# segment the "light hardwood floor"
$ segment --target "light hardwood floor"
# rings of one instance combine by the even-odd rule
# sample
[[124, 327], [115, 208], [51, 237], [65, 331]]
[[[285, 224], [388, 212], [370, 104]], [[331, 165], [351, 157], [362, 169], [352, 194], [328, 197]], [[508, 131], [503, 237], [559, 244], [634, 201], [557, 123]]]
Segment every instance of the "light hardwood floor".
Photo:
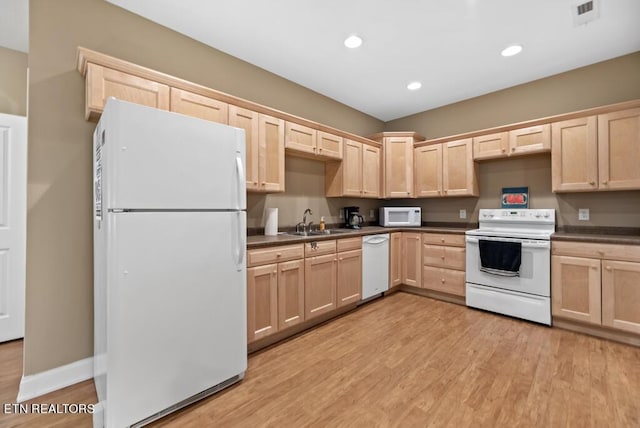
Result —
[[[153, 427], [375, 427], [467, 427], [640, 427], [640, 349], [559, 329], [554, 329], [405, 293], [397, 293], [377, 300], [305, 334], [251, 356], [246, 377], [240, 384], [155, 423]], [[3, 403], [14, 403], [21, 370], [21, 341], [0, 345], [0, 397]], [[91, 426], [91, 416], [32, 415], [22, 416], [0, 414], [0, 427]], [[38, 403], [90, 403], [96, 400], [92, 382], [88, 381], [31, 401]]]

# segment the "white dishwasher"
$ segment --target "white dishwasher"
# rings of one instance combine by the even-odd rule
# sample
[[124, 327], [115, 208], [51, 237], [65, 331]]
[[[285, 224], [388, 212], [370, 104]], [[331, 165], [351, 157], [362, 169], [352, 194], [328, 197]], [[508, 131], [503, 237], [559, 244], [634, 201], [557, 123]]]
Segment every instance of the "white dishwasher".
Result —
[[365, 300], [380, 294], [389, 289], [389, 244], [390, 236], [388, 232], [384, 234], [380, 234], [363, 236], [362, 241], [362, 282], [363, 286], [362, 293], [362, 299]]

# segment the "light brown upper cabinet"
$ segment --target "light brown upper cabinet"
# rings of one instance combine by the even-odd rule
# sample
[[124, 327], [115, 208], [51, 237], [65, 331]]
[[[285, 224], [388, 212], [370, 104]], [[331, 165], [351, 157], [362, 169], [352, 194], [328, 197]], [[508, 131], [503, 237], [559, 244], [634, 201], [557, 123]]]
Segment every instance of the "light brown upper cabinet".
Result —
[[310, 127], [287, 121], [285, 131], [285, 147], [288, 153], [305, 157], [332, 159], [342, 159], [342, 150], [343, 138], [332, 134], [314, 129]]
[[599, 185], [602, 190], [640, 189], [640, 108], [635, 108], [604, 114], [598, 115], [598, 167]]
[[551, 139], [550, 124], [541, 124], [543, 125], [538, 125], [509, 131], [509, 155], [529, 154], [536, 153], [549, 152], [551, 149]]
[[549, 124], [543, 124], [514, 130], [492, 133], [473, 137], [473, 159], [478, 160], [502, 158], [506, 157], [547, 152], [551, 151], [551, 133]]
[[86, 73], [86, 96], [85, 119], [96, 119], [100, 116], [109, 97], [114, 97], [118, 99], [165, 110], [169, 110], [170, 104], [170, 91], [168, 85], [163, 84], [127, 73], [115, 70], [88, 62]]
[[475, 137], [473, 137], [473, 159], [477, 160], [498, 158], [508, 156], [509, 152], [509, 132], [499, 132]]
[[380, 194], [380, 148], [344, 138], [343, 153], [343, 158], [341, 162], [326, 162], [325, 167], [325, 194], [329, 197], [349, 196], [378, 198]]
[[283, 192], [285, 183], [284, 163], [285, 159], [284, 152], [284, 120], [235, 106], [229, 105], [229, 125], [244, 129], [246, 136], [246, 175], [247, 191], [256, 192]]
[[552, 125], [552, 188], [554, 192], [571, 191], [592, 191], [598, 189], [597, 116], [590, 116], [554, 123]]
[[558, 122], [552, 124], [552, 186], [554, 192], [603, 191], [610, 190], [627, 190], [640, 189], [640, 116], [640, 108], [619, 111]]
[[414, 132], [385, 132], [369, 136], [368, 138], [382, 144], [381, 198], [409, 198], [414, 197], [413, 158], [413, 146], [415, 142], [425, 139]]
[[419, 147], [414, 149], [415, 155], [415, 192], [417, 197], [467, 196], [475, 196], [479, 195], [476, 165], [473, 160], [473, 143], [471, 138]]
[[176, 88], [170, 88], [170, 110], [179, 113], [219, 123], [228, 124], [228, 104], [224, 102], [220, 101], [184, 90]]

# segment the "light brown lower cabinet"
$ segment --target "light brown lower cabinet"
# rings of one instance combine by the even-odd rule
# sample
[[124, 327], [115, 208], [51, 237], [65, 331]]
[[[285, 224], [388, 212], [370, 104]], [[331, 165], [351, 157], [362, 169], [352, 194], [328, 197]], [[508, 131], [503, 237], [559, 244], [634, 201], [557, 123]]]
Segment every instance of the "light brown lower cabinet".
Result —
[[341, 307], [352, 303], [356, 303], [361, 300], [362, 292], [362, 249], [355, 250], [338, 253], [337, 276], [337, 306]]
[[304, 321], [304, 248], [302, 244], [281, 246], [260, 249], [248, 250], [247, 255], [247, 341], [252, 342]]
[[305, 318], [310, 319], [336, 309], [337, 256], [335, 253], [315, 256], [305, 259]]
[[392, 288], [402, 284], [402, 232], [395, 232], [390, 234], [390, 249], [389, 272], [390, 277], [389, 280], [389, 287]]
[[426, 233], [422, 236], [423, 247], [422, 248], [422, 278], [421, 287], [437, 291], [460, 296], [465, 296], [465, 267], [466, 263], [465, 240], [465, 235]]
[[632, 246], [609, 244], [597, 244], [570, 242], [553, 242], [552, 247], [552, 316], [565, 318], [608, 327], [633, 333], [640, 334], [640, 246]]
[[401, 283], [407, 285], [417, 287], [421, 287], [422, 259], [421, 253], [422, 249], [421, 241], [422, 233], [402, 232], [402, 244]]

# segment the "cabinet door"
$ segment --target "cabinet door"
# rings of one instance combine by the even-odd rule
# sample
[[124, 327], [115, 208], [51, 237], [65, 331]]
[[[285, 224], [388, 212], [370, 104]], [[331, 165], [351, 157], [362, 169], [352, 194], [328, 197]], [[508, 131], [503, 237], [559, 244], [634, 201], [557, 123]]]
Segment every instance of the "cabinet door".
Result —
[[360, 301], [362, 294], [362, 250], [354, 250], [350, 251], [338, 253], [337, 276], [337, 306], [339, 307]]
[[549, 152], [551, 147], [550, 142], [551, 141], [550, 128], [550, 124], [545, 124], [509, 131], [509, 151], [510, 155], [526, 154], [542, 152]]
[[336, 309], [336, 294], [337, 258], [336, 254], [328, 254], [326, 255], [313, 257], [305, 259], [305, 319], [308, 320], [325, 313]]
[[245, 130], [246, 142], [246, 163], [245, 167], [246, 173], [246, 185], [248, 191], [259, 191], [261, 188], [261, 183], [259, 177], [259, 126], [258, 113], [250, 110], [238, 107], [234, 105], [229, 105], [228, 110], [228, 119], [229, 125]]
[[425, 146], [414, 149], [415, 157], [415, 193], [416, 197], [435, 197], [442, 196], [442, 144], [434, 144], [436, 145]]
[[228, 124], [228, 104], [224, 102], [187, 91], [175, 88], [171, 88], [170, 93], [170, 109], [171, 111], [219, 123]]
[[473, 159], [475, 160], [499, 158], [508, 156], [508, 132], [501, 132], [474, 137], [473, 138]]
[[603, 268], [602, 275], [602, 324], [611, 327], [618, 329], [640, 334], [640, 263], [603, 260], [602, 263]]
[[553, 123], [552, 128], [552, 188], [553, 192], [572, 191], [582, 191], [597, 190], [598, 169], [597, 152], [597, 122], [596, 115], [582, 118]]
[[362, 196], [362, 182], [363, 178], [362, 169], [362, 143], [349, 140], [345, 140], [344, 151], [344, 156], [342, 164], [343, 184], [343, 196]]
[[317, 148], [317, 131], [309, 127], [290, 122], [286, 122], [285, 141], [285, 147], [286, 149], [309, 154], [316, 154]]
[[466, 139], [462, 140], [448, 142], [442, 144], [443, 155], [442, 153], [443, 163], [442, 172], [443, 192], [445, 196], [476, 196], [479, 194], [477, 180], [476, 164], [474, 163], [472, 153], [472, 139]]
[[583, 258], [553, 255], [551, 268], [552, 272], [551, 292], [552, 296], [552, 315], [572, 319], [594, 324], [601, 324], [601, 302], [600, 279], [601, 269], [600, 260]]
[[402, 283], [410, 286], [421, 287], [422, 260], [421, 253], [422, 248], [421, 241], [421, 233], [414, 233], [402, 232]]
[[259, 114], [259, 167], [260, 187], [262, 191], [269, 192], [285, 192], [285, 171], [284, 164], [285, 160], [284, 147], [284, 120], [267, 115]]
[[343, 138], [326, 132], [318, 131], [317, 134], [317, 154], [323, 157], [327, 158], [340, 160], [343, 156]]
[[247, 341], [251, 342], [273, 334], [278, 330], [277, 269], [276, 264], [247, 268]]
[[413, 141], [411, 138], [399, 137], [384, 137], [385, 161], [385, 197], [392, 198], [407, 198], [413, 196]]
[[114, 97], [118, 99], [164, 110], [169, 110], [170, 103], [169, 86], [136, 76], [89, 63], [87, 67], [87, 87], [85, 113], [85, 118], [97, 118], [102, 112], [108, 97]]
[[389, 273], [390, 277], [389, 280], [390, 288], [401, 285], [402, 283], [402, 269], [401, 265], [402, 255], [402, 232], [395, 232], [391, 233], [390, 242], [390, 250]]
[[636, 108], [602, 115], [598, 115], [598, 143], [599, 181], [600, 189], [640, 189], [640, 108]]
[[362, 144], [362, 197], [379, 198], [380, 196], [380, 148], [371, 146], [367, 144]]
[[304, 260], [301, 259], [278, 264], [278, 329], [282, 330], [304, 321]]

